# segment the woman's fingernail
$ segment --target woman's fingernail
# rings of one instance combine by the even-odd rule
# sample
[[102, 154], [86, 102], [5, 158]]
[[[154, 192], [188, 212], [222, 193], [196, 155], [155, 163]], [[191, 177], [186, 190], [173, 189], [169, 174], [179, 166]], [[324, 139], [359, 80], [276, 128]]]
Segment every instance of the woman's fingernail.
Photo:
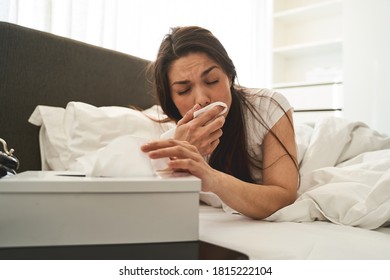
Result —
[[157, 153], [155, 152], [149, 152], [148, 154], [149, 158], [153, 159], [156, 158]]
[[141, 150], [143, 151], [147, 150], [150, 145], [150, 143], [146, 143], [141, 145]]

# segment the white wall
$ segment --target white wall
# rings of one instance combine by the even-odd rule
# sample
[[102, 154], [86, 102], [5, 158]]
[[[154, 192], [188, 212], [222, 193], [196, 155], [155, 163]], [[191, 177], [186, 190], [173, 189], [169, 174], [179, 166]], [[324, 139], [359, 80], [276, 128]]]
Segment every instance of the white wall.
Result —
[[349, 119], [358, 121], [362, 121], [382, 133], [390, 135], [390, 15], [390, 0], [345, 0], [344, 12], [345, 16], [344, 27], [344, 36], [345, 40], [344, 45], [344, 87], [345, 91], [344, 100], [344, 116]]
[[207, 28], [214, 33], [226, 48], [237, 69], [238, 80], [242, 85], [250, 87], [264, 87], [268, 82], [270, 73], [269, 69], [271, 61], [268, 57], [270, 44], [269, 40], [270, 36], [269, 20], [271, 5], [269, 1], [247, 0], [243, 1], [235, 0], [101, 0], [0, 0], [0, 21], [5, 21], [36, 29], [126, 53], [154, 61], [159, 46], [165, 34], [169, 32], [170, 27], [186, 25], [197, 25]]

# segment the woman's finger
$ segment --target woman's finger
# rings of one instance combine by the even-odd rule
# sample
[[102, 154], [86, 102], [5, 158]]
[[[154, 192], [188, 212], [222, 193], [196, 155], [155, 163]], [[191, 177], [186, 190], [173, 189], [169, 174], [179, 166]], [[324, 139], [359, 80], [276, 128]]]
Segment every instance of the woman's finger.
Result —
[[193, 108], [186, 112], [186, 113], [183, 117], [183, 118], [178, 121], [177, 125], [179, 126], [187, 123], [193, 119], [193, 115], [195, 111], [200, 109], [201, 106], [199, 104], [195, 104]]
[[148, 153], [149, 157], [153, 159], [164, 158], [188, 158], [197, 159], [197, 157], [201, 157], [197, 148], [185, 141], [179, 141], [169, 139], [171, 140], [167, 140], [152, 142], [142, 146], [141, 150]]
[[146, 143], [141, 146], [141, 150], [144, 152], [149, 152], [158, 149], [169, 147], [177, 145], [181, 141], [172, 139], [167, 139], [165, 140], [159, 140]]
[[[206, 125], [217, 118], [224, 108], [220, 106], [215, 106], [215, 107], [203, 113], [193, 120], [197, 120], [200, 126], [202, 126]], [[221, 117], [223, 117], [222, 114]]]

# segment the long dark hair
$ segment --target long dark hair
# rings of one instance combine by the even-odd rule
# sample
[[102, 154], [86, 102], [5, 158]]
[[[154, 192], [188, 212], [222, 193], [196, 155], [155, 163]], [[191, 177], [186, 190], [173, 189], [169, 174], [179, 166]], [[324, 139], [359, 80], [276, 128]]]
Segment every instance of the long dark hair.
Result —
[[[172, 28], [171, 33], [165, 36], [160, 46], [157, 57], [151, 66], [153, 73], [155, 90], [160, 105], [168, 118], [175, 121], [179, 121], [182, 117], [172, 99], [169, 85], [168, 74], [169, 69], [172, 63], [176, 60], [191, 53], [201, 52], [206, 54], [217, 63], [231, 80], [231, 86], [230, 90], [232, 97], [232, 103], [223, 128], [223, 134], [220, 139], [220, 143], [210, 156], [209, 163], [212, 167], [247, 182], [254, 182], [253, 178], [250, 171], [250, 167], [254, 166], [262, 168], [261, 160], [252, 158], [248, 150], [246, 126], [246, 122], [243, 112], [243, 106], [247, 107], [254, 115], [256, 110], [246, 96], [246, 90], [234, 84], [237, 76], [235, 67], [233, 63], [225, 49], [218, 39], [209, 30], [196, 26]], [[259, 120], [263, 125], [265, 121]], [[258, 113], [256, 119], [260, 119]]]

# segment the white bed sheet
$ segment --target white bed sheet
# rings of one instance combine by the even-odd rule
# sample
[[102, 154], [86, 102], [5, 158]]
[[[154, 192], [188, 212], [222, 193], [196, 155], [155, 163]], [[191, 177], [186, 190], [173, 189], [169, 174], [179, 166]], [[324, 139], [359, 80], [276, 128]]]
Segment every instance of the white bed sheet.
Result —
[[301, 223], [293, 222], [274, 222], [253, 220], [238, 214], [228, 214], [221, 209], [205, 205], [200, 205], [199, 232], [200, 240], [236, 250], [248, 255], [250, 259], [282, 260], [293, 259], [303, 260], [307, 259], [340, 260], [344, 259], [355, 260], [390, 259], [390, 227], [383, 227], [373, 230], [335, 224], [325, 221], [305, 222]]

